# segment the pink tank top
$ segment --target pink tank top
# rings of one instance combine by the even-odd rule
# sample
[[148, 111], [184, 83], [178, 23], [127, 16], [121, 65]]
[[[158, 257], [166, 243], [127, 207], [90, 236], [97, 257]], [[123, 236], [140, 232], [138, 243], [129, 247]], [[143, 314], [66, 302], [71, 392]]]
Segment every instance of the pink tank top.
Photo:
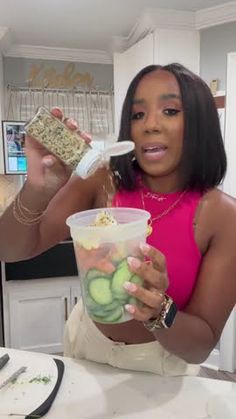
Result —
[[[147, 242], [162, 252], [166, 258], [167, 268], [169, 279], [169, 287], [166, 293], [173, 298], [179, 309], [183, 309], [187, 304], [191, 297], [197, 278], [202, 256], [194, 238], [194, 230], [193, 223], [196, 210], [202, 195], [200, 192], [187, 191], [182, 197], [176, 206], [166, 215], [152, 223], [152, 234], [147, 238]], [[164, 211], [177, 201], [182, 192], [167, 194], [161, 194], [153, 193], [146, 187], [140, 186], [140, 188], [133, 191], [127, 191], [123, 190], [116, 193], [113, 199], [112, 206], [142, 208], [144, 200], [144, 209], [150, 212], [153, 219]]]

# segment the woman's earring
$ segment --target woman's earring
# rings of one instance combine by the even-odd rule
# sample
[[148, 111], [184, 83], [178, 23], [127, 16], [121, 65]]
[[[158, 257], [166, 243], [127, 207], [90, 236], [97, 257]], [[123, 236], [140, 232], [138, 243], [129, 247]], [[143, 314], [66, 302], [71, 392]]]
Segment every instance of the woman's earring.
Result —
[[120, 179], [121, 179], [121, 175], [120, 175], [119, 171], [115, 171], [114, 173], [115, 177], [119, 178]]

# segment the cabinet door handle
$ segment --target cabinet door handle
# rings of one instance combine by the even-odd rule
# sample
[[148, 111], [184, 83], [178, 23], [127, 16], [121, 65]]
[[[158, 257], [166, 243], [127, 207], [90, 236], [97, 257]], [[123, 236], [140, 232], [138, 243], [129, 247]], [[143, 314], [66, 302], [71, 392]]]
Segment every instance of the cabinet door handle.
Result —
[[75, 295], [74, 300], [74, 305], [76, 305], [78, 301], [78, 299]]
[[64, 299], [65, 316], [65, 321], [67, 321], [68, 317], [68, 300], [66, 296]]

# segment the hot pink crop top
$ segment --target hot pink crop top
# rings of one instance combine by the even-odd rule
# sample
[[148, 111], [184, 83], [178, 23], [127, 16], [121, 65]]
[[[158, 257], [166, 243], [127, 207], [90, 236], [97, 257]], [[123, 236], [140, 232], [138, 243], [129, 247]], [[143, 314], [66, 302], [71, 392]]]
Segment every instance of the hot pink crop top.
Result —
[[[196, 210], [202, 195], [200, 192], [186, 191], [177, 204], [170, 212], [158, 220], [152, 222], [152, 234], [147, 238], [147, 242], [158, 249], [165, 255], [169, 279], [169, 287], [166, 293], [173, 298], [179, 309], [183, 309], [187, 304], [192, 294], [195, 285], [202, 258], [200, 251], [195, 241], [193, 223]], [[113, 199], [112, 206], [142, 208], [144, 203], [144, 209], [150, 212], [153, 219], [164, 211], [177, 201], [182, 192], [167, 194], [161, 194], [153, 193], [146, 187], [140, 186], [138, 190], [128, 191], [123, 190], [116, 193]]]

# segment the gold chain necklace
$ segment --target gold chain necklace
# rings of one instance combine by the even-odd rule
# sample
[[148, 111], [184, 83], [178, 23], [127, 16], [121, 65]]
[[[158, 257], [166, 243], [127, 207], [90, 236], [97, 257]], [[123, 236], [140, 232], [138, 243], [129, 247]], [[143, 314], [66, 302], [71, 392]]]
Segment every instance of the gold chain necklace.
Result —
[[[184, 195], [185, 195], [187, 191], [186, 190], [181, 193], [181, 194], [169, 207], [155, 217], [151, 217], [149, 220], [147, 231], [147, 236], [151, 235], [153, 230], [152, 226], [153, 222], [159, 220], [171, 212], [178, 204], [182, 199]], [[146, 210], [144, 200], [144, 195], [142, 189], [141, 192], [141, 197], [143, 209]]]

